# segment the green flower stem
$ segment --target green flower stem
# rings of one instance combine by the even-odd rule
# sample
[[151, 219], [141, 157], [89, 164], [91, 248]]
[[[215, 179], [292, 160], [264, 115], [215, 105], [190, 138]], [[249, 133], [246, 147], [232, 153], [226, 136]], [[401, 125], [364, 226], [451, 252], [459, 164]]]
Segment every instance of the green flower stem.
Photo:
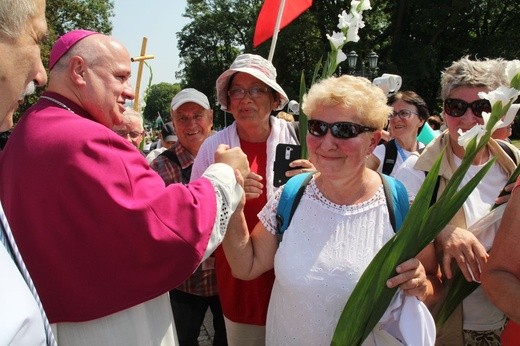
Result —
[[476, 138], [471, 139], [467, 147], [465, 156], [436, 203], [429, 206], [438, 175], [444, 151], [437, 159], [421, 187], [407, 215], [399, 232], [392, 237], [390, 241], [386, 243], [367, 267], [347, 302], [337, 325], [331, 345], [360, 345], [366, 338], [381, 318], [395, 293], [396, 289], [390, 289], [386, 287], [386, 281], [395, 274], [395, 268], [401, 263], [408, 259], [416, 256], [425, 246], [431, 242], [448, 223], [462, 206], [469, 195], [494, 163], [494, 159], [489, 161], [468, 183], [459, 189], [462, 180], [477, 154], [485, 146], [491, 135], [487, 132], [478, 143]]
[[[459, 270], [454, 275], [449, 293], [442, 304], [436, 319], [436, 324], [437, 328], [441, 328], [451, 315], [457, 306], [476, 289], [480, 286], [480, 283], [474, 282], [468, 282], [464, 276]], [[510, 185], [516, 181], [520, 175], [520, 166], [517, 166], [515, 170], [508, 180], [506, 186]], [[511, 193], [505, 191], [505, 187], [498, 196], [502, 196]], [[496, 203], [492, 208], [492, 210], [499, 206]]]

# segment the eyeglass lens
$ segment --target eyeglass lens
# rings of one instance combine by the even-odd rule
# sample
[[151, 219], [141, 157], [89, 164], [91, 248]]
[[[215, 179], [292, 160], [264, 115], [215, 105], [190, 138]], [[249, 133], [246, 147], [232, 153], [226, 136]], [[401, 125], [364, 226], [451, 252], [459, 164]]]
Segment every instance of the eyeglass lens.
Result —
[[137, 138], [142, 135], [142, 133], [137, 131], [132, 131], [128, 132], [124, 131], [117, 131], [116, 133], [122, 137], [125, 138], [129, 136], [129, 137], [133, 139]]
[[308, 120], [308, 130], [311, 135], [319, 137], [325, 136], [329, 128], [333, 136], [340, 139], [345, 139], [357, 137], [361, 133], [370, 131], [374, 131], [375, 129], [361, 125], [349, 122], [338, 122], [330, 124], [319, 120]]
[[465, 113], [469, 107], [475, 116], [482, 118], [482, 112], [491, 112], [491, 105], [489, 100], [484, 99], [480, 99], [469, 103], [463, 100], [459, 99], [448, 98], [444, 102], [444, 110], [447, 115], [454, 117], [460, 117], [465, 114]]
[[239, 87], [231, 88], [228, 92], [228, 94], [231, 98], [236, 99], [240, 99], [244, 98], [246, 93], [252, 98], [256, 98], [260, 97], [265, 94], [266, 94], [269, 89], [267, 87], [261, 86], [256, 86], [248, 89], [238, 88]]
[[395, 111], [392, 112], [389, 117], [392, 118], [399, 117], [400, 119], [409, 118], [410, 118], [412, 114], [416, 114], [412, 111], [407, 109], [404, 109], [397, 112]]

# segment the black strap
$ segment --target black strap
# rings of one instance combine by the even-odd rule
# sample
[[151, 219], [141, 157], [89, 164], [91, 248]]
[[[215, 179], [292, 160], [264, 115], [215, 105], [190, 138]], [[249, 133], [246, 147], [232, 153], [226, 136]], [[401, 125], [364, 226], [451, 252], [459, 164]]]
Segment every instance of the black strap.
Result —
[[395, 143], [395, 139], [393, 139], [383, 145], [385, 145], [385, 155], [383, 163], [382, 173], [388, 175], [390, 175], [395, 165], [397, 157], [397, 148]]
[[518, 164], [515, 154], [514, 156], [514, 154], [513, 149], [505, 142], [500, 140], [496, 140], [496, 141], [504, 151], [513, 161], [517, 166]]
[[164, 150], [160, 155], [167, 157], [167, 158], [178, 166], [181, 170], [181, 182], [184, 184], [188, 184], [190, 180], [191, 176], [192, 166], [192, 164], [185, 168], [182, 168], [181, 164], [178, 157], [173, 151], [169, 150]]

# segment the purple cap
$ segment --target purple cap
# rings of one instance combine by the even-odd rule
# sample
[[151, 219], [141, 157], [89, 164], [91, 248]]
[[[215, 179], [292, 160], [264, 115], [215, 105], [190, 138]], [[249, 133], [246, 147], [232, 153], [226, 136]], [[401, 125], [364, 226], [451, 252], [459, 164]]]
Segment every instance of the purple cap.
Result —
[[78, 42], [88, 36], [100, 33], [93, 31], [80, 29], [71, 31], [63, 35], [56, 41], [52, 47], [50, 54], [49, 65], [49, 70], [51, 70], [60, 59], [64, 55]]

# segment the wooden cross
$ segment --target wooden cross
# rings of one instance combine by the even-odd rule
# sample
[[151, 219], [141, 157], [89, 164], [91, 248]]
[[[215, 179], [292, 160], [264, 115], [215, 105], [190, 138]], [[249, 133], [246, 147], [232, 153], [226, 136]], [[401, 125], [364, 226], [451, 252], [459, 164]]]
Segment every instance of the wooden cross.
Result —
[[144, 61], [150, 59], [154, 59], [154, 55], [145, 55], [146, 51], [147, 42], [147, 38], [143, 37], [140, 56], [131, 58], [131, 61], [134, 62], [138, 61], [139, 62], [138, 69], [135, 92], [134, 106], [134, 110], [139, 111], [139, 97], [142, 72]]

